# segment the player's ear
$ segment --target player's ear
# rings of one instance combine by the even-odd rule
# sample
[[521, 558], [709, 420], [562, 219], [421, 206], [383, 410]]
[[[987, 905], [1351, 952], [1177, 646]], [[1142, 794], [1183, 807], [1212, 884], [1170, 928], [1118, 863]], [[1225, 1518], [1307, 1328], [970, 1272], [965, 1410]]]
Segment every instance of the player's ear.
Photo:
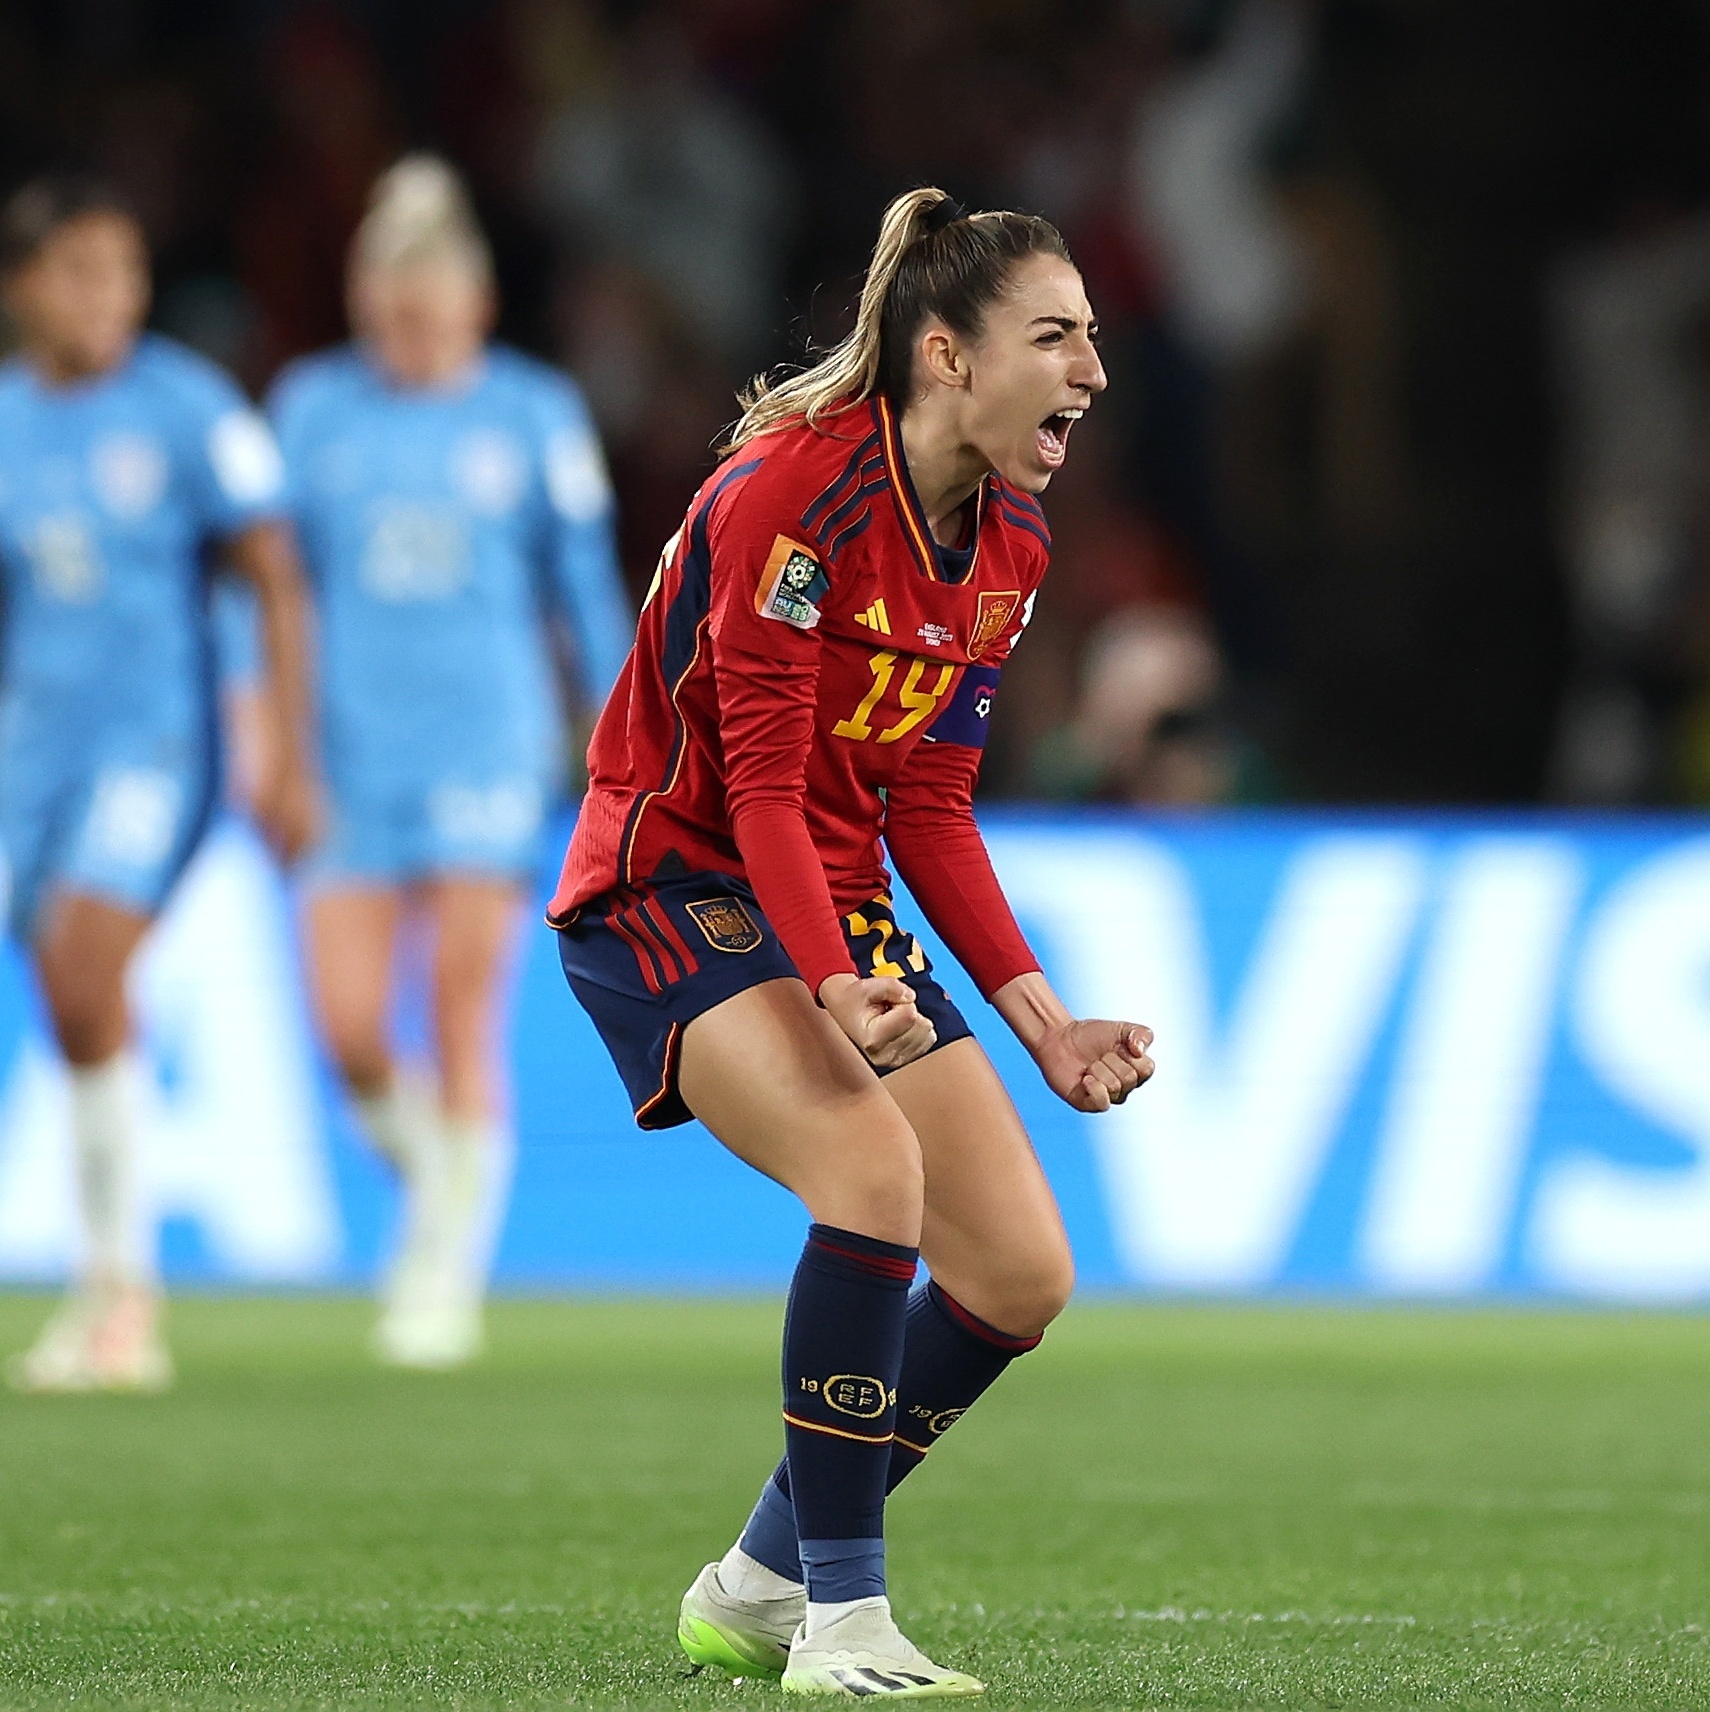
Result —
[[921, 336], [918, 354], [924, 377], [946, 386], [965, 389], [969, 378], [969, 365], [961, 343], [951, 329], [941, 322], [931, 322]]

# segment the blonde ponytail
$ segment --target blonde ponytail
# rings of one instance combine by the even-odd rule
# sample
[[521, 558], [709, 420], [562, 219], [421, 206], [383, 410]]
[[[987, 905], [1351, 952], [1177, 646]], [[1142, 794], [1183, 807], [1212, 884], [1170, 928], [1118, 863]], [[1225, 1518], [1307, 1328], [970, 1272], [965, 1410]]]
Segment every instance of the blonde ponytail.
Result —
[[762, 433], [796, 417], [815, 427], [823, 415], [839, 405], [866, 398], [874, 391], [879, 376], [883, 317], [887, 295], [908, 249], [925, 234], [927, 214], [951, 198], [936, 187], [922, 187], [897, 196], [885, 210], [878, 238], [865, 276], [854, 329], [816, 364], [781, 381], [760, 374], [738, 395], [742, 413], [722, 451], [731, 451]]
[[827, 413], [882, 392], [900, 408], [906, 405], [911, 376], [913, 339], [929, 316], [968, 336], [979, 334], [985, 308], [1003, 290], [1013, 264], [1029, 253], [1046, 252], [1068, 259], [1068, 251], [1057, 229], [1040, 217], [1010, 212], [969, 213], [939, 188], [923, 187], [900, 194], [886, 208], [862, 289], [853, 331], [813, 365], [783, 379], [757, 375], [739, 396], [742, 413], [720, 453], [730, 453], [766, 431], [799, 421], [816, 427]]
[[492, 277], [491, 256], [462, 179], [444, 159], [425, 151], [407, 154], [379, 177], [370, 193], [369, 206], [352, 242], [351, 263], [356, 272], [381, 271], [443, 263], [465, 268], [486, 284]]

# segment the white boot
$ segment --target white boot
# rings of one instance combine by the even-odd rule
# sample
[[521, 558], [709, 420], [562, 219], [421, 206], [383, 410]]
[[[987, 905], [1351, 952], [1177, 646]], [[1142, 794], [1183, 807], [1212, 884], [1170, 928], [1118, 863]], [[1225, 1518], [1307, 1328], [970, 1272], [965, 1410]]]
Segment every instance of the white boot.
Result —
[[778, 1676], [788, 1664], [791, 1642], [805, 1615], [805, 1588], [774, 1578], [785, 1590], [753, 1598], [729, 1589], [721, 1575], [721, 1563], [707, 1564], [681, 1600], [677, 1638], [683, 1651], [697, 1668], [715, 1664], [737, 1676], [759, 1674]]
[[888, 1599], [881, 1596], [849, 1602], [831, 1621], [815, 1624], [811, 1636], [805, 1623], [794, 1638], [781, 1684], [785, 1693], [907, 1699], [977, 1696], [984, 1693], [984, 1684], [972, 1676], [937, 1666], [900, 1633], [892, 1617]]
[[7, 1378], [15, 1390], [31, 1393], [106, 1391], [160, 1391], [170, 1386], [173, 1376], [171, 1359], [161, 1333], [161, 1299], [157, 1290], [145, 1285], [120, 1286], [91, 1284], [74, 1291], [51, 1317], [30, 1350], [8, 1362]]
[[29, 1351], [8, 1364], [8, 1380], [23, 1391], [162, 1390], [172, 1382], [172, 1364], [161, 1334], [161, 1299], [139, 1187], [137, 1135], [142, 1068], [134, 1051], [127, 1047], [100, 1065], [71, 1068], [69, 1075], [78, 1208], [83, 1246], [82, 1279], [52, 1316]]

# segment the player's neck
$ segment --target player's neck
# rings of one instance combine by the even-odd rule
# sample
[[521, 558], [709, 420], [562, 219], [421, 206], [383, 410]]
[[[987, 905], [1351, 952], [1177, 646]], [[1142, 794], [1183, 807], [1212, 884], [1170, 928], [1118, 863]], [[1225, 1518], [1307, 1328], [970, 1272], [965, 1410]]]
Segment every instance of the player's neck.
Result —
[[117, 358], [104, 362], [97, 362], [86, 359], [76, 352], [40, 343], [28, 343], [24, 349], [24, 356], [41, 383], [49, 389], [69, 388], [97, 380], [123, 366], [130, 353], [129, 345]]
[[935, 408], [933, 399], [915, 401], [902, 415], [898, 428], [909, 473], [935, 539], [943, 546], [958, 546], [965, 529], [960, 512], [990, 470], [991, 464], [962, 436], [949, 413]]

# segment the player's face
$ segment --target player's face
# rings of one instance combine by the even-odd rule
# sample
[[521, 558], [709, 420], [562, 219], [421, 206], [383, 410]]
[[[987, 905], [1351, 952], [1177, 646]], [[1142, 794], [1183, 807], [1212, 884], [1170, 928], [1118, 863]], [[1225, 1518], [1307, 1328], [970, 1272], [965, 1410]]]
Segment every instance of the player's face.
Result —
[[1064, 461], [1071, 427], [1108, 383], [1095, 346], [1097, 326], [1078, 271], [1061, 257], [1038, 254], [1022, 259], [1011, 272], [1008, 289], [988, 308], [981, 337], [967, 349], [969, 376], [962, 429], [967, 439], [1003, 478], [1028, 493], [1042, 493]]
[[32, 356], [56, 379], [70, 380], [107, 371], [124, 361], [146, 316], [149, 298], [148, 256], [140, 229], [130, 217], [115, 212], [91, 212], [60, 224], [6, 283], [6, 303]]
[[353, 321], [384, 370], [402, 386], [430, 386], [452, 380], [476, 360], [485, 339], [492, 317], [492, 295], [483, 281], [468, 268], [450, 262], [371, 270], [356, 277], [352, 295]]

